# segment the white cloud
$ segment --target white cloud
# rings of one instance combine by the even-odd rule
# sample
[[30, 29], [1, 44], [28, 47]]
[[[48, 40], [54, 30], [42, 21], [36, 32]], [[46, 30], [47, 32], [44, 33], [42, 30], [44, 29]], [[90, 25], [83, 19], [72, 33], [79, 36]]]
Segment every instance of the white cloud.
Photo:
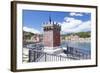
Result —
[[77, 29], [81, 31], [87, 31], [85, 30], [90, 31], [91, 29], [91, 22], [89, 21], [85, 21], [87, 22], [83, 22]]
[[69, 33], [76, 32], [89, 31], [91, 30], [91, 22], [89, 21], [84, 21], [77, 19], [69, 17], [65, 17], [64, 20], [64, 22], [60, 23], [61, 27], [61, 31], [64, 33]]
[[40, 34], [41, 33], [37, 30], [33, 28], [25, 27], [23, 27], [23, 30], [27, 32], [36, 33]]
[[[74, 18], [69, 17], [65, 17], [64, 20], [65, 21], [61, 23], [63, 24], [61, 24], [63, 28], [67, 28], [70, 29], [68, 28], [73, 28], [77, 26], [82, 23], [82, 21]], [[63, 26], [64, 26], [65, 27], [63, 27]]]
[[83, 14], [82, 13], [78, 13], [72, 12], [71, 11], [70, 16], [83, 16]]

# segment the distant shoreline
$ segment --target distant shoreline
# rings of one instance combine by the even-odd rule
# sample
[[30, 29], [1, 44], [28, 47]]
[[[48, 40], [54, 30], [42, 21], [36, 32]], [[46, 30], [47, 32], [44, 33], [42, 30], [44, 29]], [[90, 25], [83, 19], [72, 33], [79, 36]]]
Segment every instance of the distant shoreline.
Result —
[[77, 42], [91, 42], [91, 40], [67, 40], [65, 41]]
[[91, 42], [91, 40], [86, 38], [87, 39], [77, 40], [61, 40], [64, 41], [75, 42], [87, 42], [87, 43]]

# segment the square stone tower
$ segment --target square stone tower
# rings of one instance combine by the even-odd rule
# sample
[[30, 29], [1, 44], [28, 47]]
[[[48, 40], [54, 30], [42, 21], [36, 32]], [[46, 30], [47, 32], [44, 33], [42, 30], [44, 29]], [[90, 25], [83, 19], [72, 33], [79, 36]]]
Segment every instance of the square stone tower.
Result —
[[55, 47], [60, 46], [60, 35], [61, 27], [58, 23], [50, 21], [52, 20], [50, 19], [49, 18], [49, 22], [44, 24], [43, 29], [44, 33], [43, 34], [43, 43], [45, 47]]

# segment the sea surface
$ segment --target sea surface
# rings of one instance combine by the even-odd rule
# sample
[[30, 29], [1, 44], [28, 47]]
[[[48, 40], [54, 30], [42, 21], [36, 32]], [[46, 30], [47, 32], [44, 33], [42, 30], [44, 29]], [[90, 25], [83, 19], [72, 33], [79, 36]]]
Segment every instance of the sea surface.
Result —
[[[80, 42], [76, 41], [78, 42], [74, 41], [63, 41], [61, 44], [62, 47], [67, 47], [67, 46], [76, 48], [77, 49], [81, 50], [81, 52], [84, 52], [90, 55], [91, 53], [91, 43], [89, 42]], [[27, 47], [34, 48], [38, 47], [37, 48], [44, 46], [41, 44], [37, 44], [39, 45], [33, 44], [28, 44]]]
[[79, 49], [84, 52], [88, 54], [92, 53], [91, 52], [91, 43], [89, 42], [79, 42], [69, 41], [65, 41], [61, 43], [61, 46], [65, 47], [68, 46], [73, 47]]

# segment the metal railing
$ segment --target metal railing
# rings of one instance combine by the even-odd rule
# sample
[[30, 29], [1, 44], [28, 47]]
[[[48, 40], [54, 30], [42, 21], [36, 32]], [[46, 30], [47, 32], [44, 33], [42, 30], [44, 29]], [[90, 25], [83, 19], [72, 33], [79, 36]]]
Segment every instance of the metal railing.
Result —
[[67, 46], [67, 50], [63, 51], [68, 55], [69, 54], [70, 55], [74, 57], [74, 58], [81, 59], [90, 59], [91, 57], [91, 53], [89, 51], [88, 54], [86, 50], [85, 50], [73, 47]]
[[[55, 54], [51, 54], [44, 52], [40, 50], [41, 51], [37, 50], [30, 50], [29, 53], [29, 62], [41, 62], [54, 61], [64, 61], [69, 60], [71, 59], [66, 56], [59, 55]], [[74, 58], [73, 57], [73, 59], [74, 59]]]
[[47, 53], [42, 50], [44, 49], [40, 49], [40, 51], [38, 46], [38, 50], [33, 48], [34, 49], [30, 48], [29, 51], [29, 62], [41, 62], [54, 61], [61, 61], [74, 60], [79, 60], [86, 59], [90, 59], [91, 57], [89, 53], [88, 54], [83, 51], [80, 49], [72, 47], [67, 46], [67, 50], [65, 50], [63, 51], [64, 55], [60, 55]]

